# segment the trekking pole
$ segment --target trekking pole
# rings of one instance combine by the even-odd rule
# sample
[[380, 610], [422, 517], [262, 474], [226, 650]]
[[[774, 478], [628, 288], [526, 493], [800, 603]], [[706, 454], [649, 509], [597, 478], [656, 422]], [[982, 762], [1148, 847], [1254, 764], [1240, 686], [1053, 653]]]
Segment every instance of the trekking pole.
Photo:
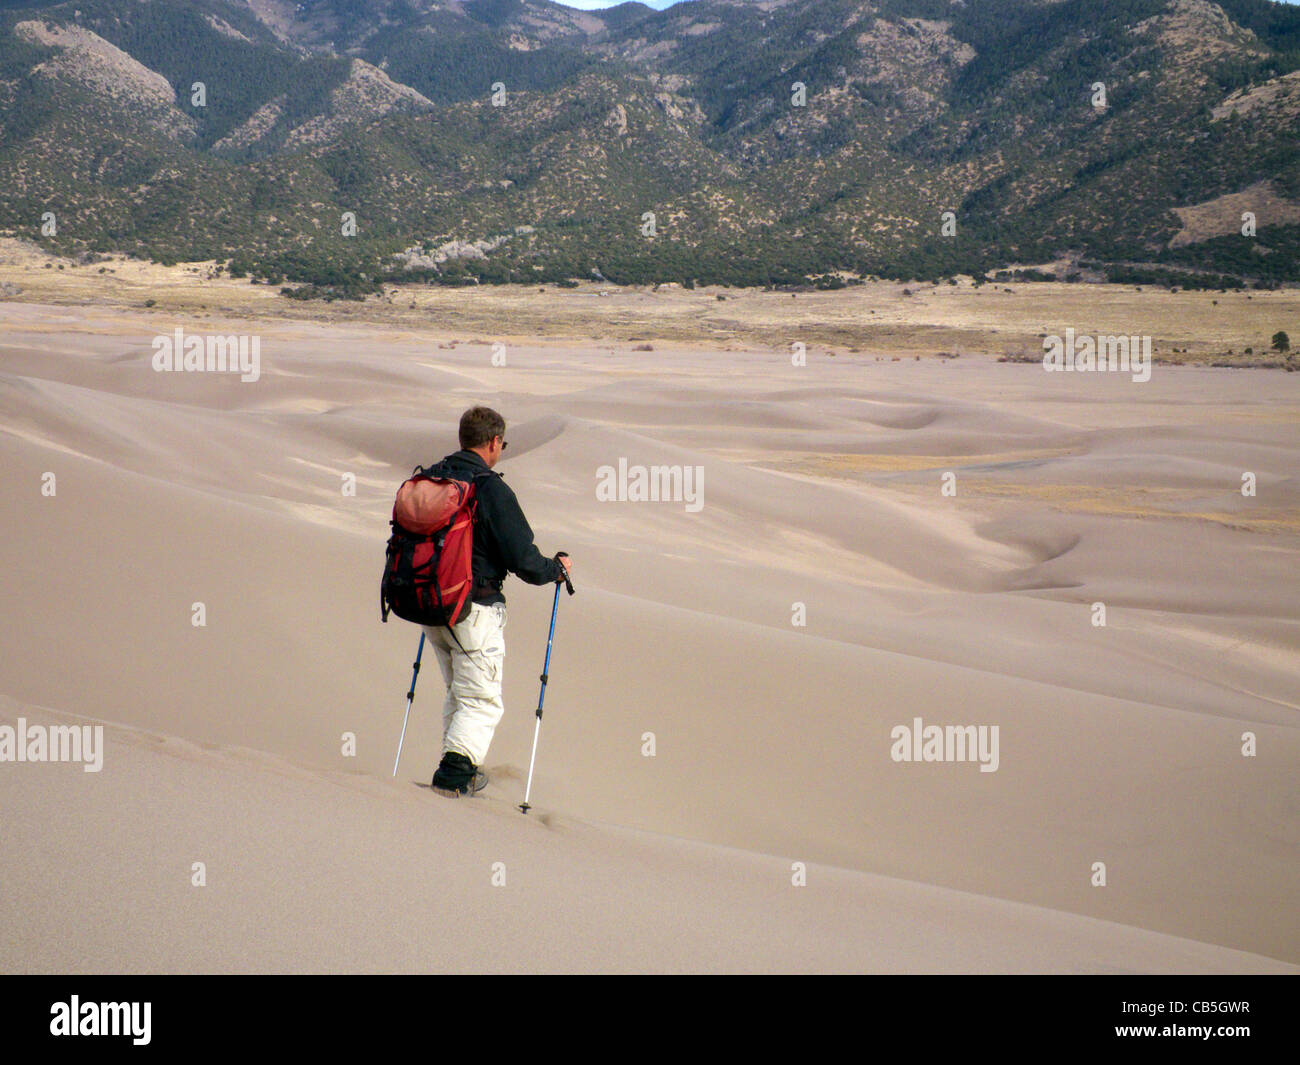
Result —
[[413, 665], [413, 674], [410, 689], [407, 695], [406, 709], [399, 746], [392, 776], [396, 775], [408, 722], [410, 710], [420, 667], [420, 662], [425, 641], [425, 634], [422, 630], [417, 653], [417, 657]]
[[[549, 665], [557, 615], [560, 587], [560, 582], [557, 580], [543, 671], [540, 678], [541, 686], [536, 717], [535, 731], [525, 796], [524, 801], [519, 808], [525, 815], [531, 807], [529, 802], [536, 752], [542, 717], [545, 692], [548, 679]], [[574, 595], [574, 589], [566, 569], [563, 581], [569, 595]], [[560, 551], [555, 558], [567, 557], [566, 553]]]

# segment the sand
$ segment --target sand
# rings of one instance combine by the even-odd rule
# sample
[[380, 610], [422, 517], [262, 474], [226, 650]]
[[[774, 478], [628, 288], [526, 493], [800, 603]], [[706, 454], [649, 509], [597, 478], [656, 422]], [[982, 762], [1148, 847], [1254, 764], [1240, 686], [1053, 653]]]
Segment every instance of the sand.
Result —
[[[104, 724], [103, 767], [1, 762], [0, 970], [11, 972], [478, 971], [1299, 972], [1300, 767], [1300, 376], [1279, 371], [1160, 365], [1144, 385], [1118, 374], [1052, 374], [987, 353], [921, 360], [810, 348], [806, 366], [792, 366], [788, 345], [679, 336], [687, 315], [648, 342], [517, 335], [509, 289], [490, 333], [356, 315], [223, 313], [29, 296], [0, 301], [0, 441], [6, 594], [0, 723]], [[510, 446], [502, 466], [546, 552], [570, 551], [578, 595], [562, 596], [530, 815], [520, 813], [552, 592], [510, 581], [504, 718], [486, 763], [494, 783], [476, 800], [450, 801], [424, 787], [438, 758], [441, 684], [432, 666], [422, 674], [397, 780], [390, 777], [418, 632], [401, 621], [379, 624], [378, 581], [393, 491], [413, 466], [452, 451], [459, 412], [482, 401], [506, 414]], [[151, 339], [175, 331], [257, 336], [261, 377], [153, 371]], [[998, 727], [998, 763], [895, 761], [893, 731], [925, 724]], [[698, 501], [599, 501], [601, 468], [702, 470]], [[1095, 318], [1122, 324], [1133, 290], [1096, 290]], [[214, 297], [195, 280], [178, 307]]]

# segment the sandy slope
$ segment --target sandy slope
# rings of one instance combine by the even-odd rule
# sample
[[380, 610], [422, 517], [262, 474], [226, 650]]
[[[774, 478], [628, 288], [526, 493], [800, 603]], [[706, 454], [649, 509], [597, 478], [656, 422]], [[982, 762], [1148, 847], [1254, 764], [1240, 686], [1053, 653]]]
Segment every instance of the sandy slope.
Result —
[[[1300, 763], [1299, 380], [1293, 375], [1162, 367], [1148, 385], [975, 360], [884, 363], [842, 356], [792, 368], [785, 352], [512, 344], [502, 368], [486, 346], [376, 328], [224, 323], [220, 331], [260, 333], [264, 368], [258, 383], [149, 369], [151, 335], [213, 322], [11, 303], [0, 305], [0, 444], [7, 604], [0, 687], [6, 713], [121, 723], [101, 775], [66, 766], [0, 766], [7, 833], [0, 876], [27, 933], [6, 943], [5, 968], [433, 968], [432, 958], [484, 946], [491, 969], [1236, 970], [1300, 961], [1300, 934], [1289, 914], [1299, 886]], [[436, 762], [437, 673], [424, 674], [398, 785], [387, 784], [416, 637], [409, 625], [378, 625], [377, 577], [393, 488], [411, 466], [450, 451], [460, 410], [483, 400], [510, 418], [508, 475], [546, 549], [575, 555], [580, 596], [563, 599], [534, 798], [555, 832], [508, 813], [522, 795], [550, 591], [511, 584], [505, 719], [490, 756], [490, 802], [451, 804], [416, 788]], [[889, 730], [918, 716], [927, 723], [999, 725], [1000, 767], [892, 762]], [[619, 461], [704, 467], [704, 504], [597, 502], [596, 469]], [[192, 859], [223, 869], [200, 894], [187, 883]], [[501, 859], [511, 871], [507, 888], [490, 888], [487, 867]], [[790, 862], [812, 863], [809, 888], [790, 887]], [[957, 498], [940, 495], [942, 472], [957, 473]], [[1095, 861], [1107, 863], [1108, 887], [1089, 886]], [[80, 956], [50, 930], [75, 927]], [[1241, 757], [1242, 732], [1256, 734], [1258, 756]], [[347, 731], [358, 736], [357, 758], [339, 755]], [[1240, 495], [1245, 470], [1258, 477], [1257, 497]], [[41, 496], [42, 473], [57, 474], [57, 496]], [[193, 602], [205, 603], [207, 627], [190, 625]], [[1107, 627], [1090, 623], [1096, 601], [1107, 604]]]
[[[454, 803], [408, 783], [303, 768], [245, 748], [209, 748], [157, 734], [113, 727], [100, 775], [71, 766], [29, 766], [0, 776], [0, 796], [10, 824], [5, 853], [22, 855], [28, 869], [5, 877], [0, 924], [22, 932], [0, 943], [0, 969], [7, 972], [847, 972], [1300, 972], [1300, 966], [1122, 925], [866, 873], [808, 864], [800, 887], [787, 860], [554, 815], [522, 816], [501, 796]], [[66, 722], [68, 718], [4, 702], [0, 721]], [[60, 878], [56, 902], [50, 899], [50, 875]]]

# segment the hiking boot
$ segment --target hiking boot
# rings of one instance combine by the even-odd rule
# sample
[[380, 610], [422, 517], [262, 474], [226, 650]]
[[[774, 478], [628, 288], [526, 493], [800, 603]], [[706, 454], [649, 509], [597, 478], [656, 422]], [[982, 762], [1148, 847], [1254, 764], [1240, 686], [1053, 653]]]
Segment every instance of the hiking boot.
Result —
[[440, 764], [431, 781], [431, 787], [442, 794], [454, 797], [476, 794], [488, 785], [488, 775], [474, 765], [469, 758], [458, 752], [446, 752], [443, 757]]
[[459, 788], [446, 788], [441, 784], [433, 784], [434, 791], [451, 798], [459, 798], [463, 796], [476, 795], [487, 787], [487, 773], [481, 770], [474, 770], [474, 779], [467, 784], [461, 784]]
[[457, 788], [446, 787], [436, 783], [432, 784], [432, 789], [437, 792], [446, 796], [456, 798], [473, 795], [483, 790], [487, 785], [489, 781], [488, 775], [481, 770], [476, 770], [472, 782]]

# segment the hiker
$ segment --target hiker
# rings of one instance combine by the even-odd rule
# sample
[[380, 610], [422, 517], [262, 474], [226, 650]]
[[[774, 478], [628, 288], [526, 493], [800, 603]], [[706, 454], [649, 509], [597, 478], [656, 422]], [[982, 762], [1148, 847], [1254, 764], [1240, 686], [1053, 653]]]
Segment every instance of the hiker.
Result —
[[431, 785], [445, 794], [473, 794], [486, 785], [486, 775], [479, 771], [504, 710], [502, 695], [506, 601], [501, 589], [508, 571], [531, 585], [544, 585], [564, 580], [569, 568], [568, 556], [545, 557], [534, 544], [534, 535], [516, 497], [499, 473], [493, 471], [506, 447], [504, 418], [492, 409], [478, 405], [464, 412], [459, 423], [459, 449], [427, 472], [473, 482], [477, 501], [473, 531], [471, 609], [454, 627], [423, 625], [436, 654], [447, 690], [443, 711], [443, 754]]

